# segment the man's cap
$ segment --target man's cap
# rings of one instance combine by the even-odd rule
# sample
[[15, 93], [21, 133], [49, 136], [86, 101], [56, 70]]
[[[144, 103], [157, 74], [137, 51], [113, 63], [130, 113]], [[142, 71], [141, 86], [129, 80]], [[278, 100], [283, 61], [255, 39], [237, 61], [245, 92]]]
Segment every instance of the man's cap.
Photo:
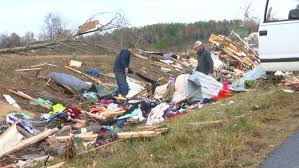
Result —
[[195, 42], [193, 48], [196, 48], [202, 45], [202, 42], [198, 40], [198, 41]]

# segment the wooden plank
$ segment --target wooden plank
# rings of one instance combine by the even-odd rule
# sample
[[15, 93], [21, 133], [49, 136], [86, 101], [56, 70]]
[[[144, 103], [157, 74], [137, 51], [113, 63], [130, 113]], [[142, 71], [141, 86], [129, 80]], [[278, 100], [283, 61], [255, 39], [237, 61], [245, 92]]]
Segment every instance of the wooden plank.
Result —
[[42, 68], [30, 68], [26, 69], [16, 69], [17, 72], [22, 72], [35, 71], [39, 71], [44, 69]]
[[81, 109], [81, 113], [87, 114], [89, 116], [100, 120], [104, 120], [107, 118], [105, 117], [104, 116], [100, 114], [98, 115], [99, 114], [95, 114], [82, 110]]
[[46, 65], [44, 62], [43, 64], [39, 64], [30, 66], [30, 68], [34, 68], [41, 67]]
[[121, 111], [109, 112], [105, 112], [101, 113], [103, 116], [108, 118], [109, 117], [113, 116], [120, 115], [126, 112], [127, 111], [123, 110]]
[[138, 58], [145, 59], [143, 60], [148, 60], [148, 58], [136, 53], [133, 53], [133, 57], [134, 56]]
[[54, 138], [60, 142], [68, 142], [66, 141], [72, 138], [75, 137], [79, 138], [84, 141], [93, 141], [97, 138], [98, 134], [73, 134], [75, 135], [63, 136], [56, 136], [58, 137]]
[[143, 131], [129, 132], [125, 132], [117, 133], [118, 138], [123, 139], [133, 138], [146, 137], [151, 137], [161, 135], [161, 133], [165, 132], [169, 129], [167, 128], [162, 130], [158, 131], [160, 130], [147, 131]]

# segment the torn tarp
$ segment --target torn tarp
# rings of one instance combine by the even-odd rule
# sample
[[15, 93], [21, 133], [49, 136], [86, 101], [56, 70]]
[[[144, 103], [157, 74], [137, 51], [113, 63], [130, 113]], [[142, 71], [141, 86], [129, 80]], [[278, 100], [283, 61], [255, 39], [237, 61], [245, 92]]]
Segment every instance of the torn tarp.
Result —
[[197, 100], [200, 101], [204, 100], [206, 98], [210, 99], [211, 98], [218, 95], [219, 91], [223, 88], [222, 84], [212, 77], [208, 75], [206, 75], [200, 72], [195, 71], [192, 75], [186, 74], [179, 75], [176, 80], [175, 85], [175, 92], [172, 101], [173, 103], [177, 103], [188, 98], [189, 99], [193, 101]]
[[[190, 85], [190, 92], [191, 94], [197, 92], [197, 91], [199, 89], [201, 90], [199, 91], [198, 92], [201, 94], [196, 94], [190, 98], [193, 99], [203, 99], [208, 98], [208, 99], [218, 95], [219, 92], [223, 87], [224, 86], [211, 76], [203, 74], [203, 73], [195, 71], [189, 78], [189, 81], [196, 85], [194, 88], [194, 85]], [[198, 97], [199, 96], [201, 97]]]
[[246, 91], [245, 86], [245, 81], [255, 80], [263, 78], [266, 76], [266, 72], [264, 68], [260, 65], [257, 65], [255, 68], [245, 73], [243, 77], [240, 79], [239, 83], [235, 86], [230, 87], [230, 90], [235, 91]]

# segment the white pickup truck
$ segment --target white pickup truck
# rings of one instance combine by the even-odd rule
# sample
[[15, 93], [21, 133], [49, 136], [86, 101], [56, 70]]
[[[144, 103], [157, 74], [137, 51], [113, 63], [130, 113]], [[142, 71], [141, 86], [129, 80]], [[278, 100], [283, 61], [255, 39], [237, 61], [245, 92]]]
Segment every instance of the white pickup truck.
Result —
[[262, 65], [266, 71], [299, 71], [299, 0], [267, 0], [266, 5], [265, 12], [260, 24], [259, 31], [259, 53]]

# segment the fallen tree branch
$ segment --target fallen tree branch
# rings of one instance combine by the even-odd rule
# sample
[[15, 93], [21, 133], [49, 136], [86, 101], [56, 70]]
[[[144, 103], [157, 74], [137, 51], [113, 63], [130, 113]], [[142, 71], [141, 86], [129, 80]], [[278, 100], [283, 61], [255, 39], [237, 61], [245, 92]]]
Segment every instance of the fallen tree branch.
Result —
[[[21, 47], [10, 48], [0, 49], [0, 54], [7, 53], [13, 53], [17, 52], [26, 51], [34, 49], [47, 48], [45, 47], [51, 46], [57, 44], [57, 41], [54, 41], [52, 42], [40, 44], [37, 44], [29, 46]], [[63, 39], [65, 40], [61, 40], [59, 41], [64, 41], [68, 39]]]

